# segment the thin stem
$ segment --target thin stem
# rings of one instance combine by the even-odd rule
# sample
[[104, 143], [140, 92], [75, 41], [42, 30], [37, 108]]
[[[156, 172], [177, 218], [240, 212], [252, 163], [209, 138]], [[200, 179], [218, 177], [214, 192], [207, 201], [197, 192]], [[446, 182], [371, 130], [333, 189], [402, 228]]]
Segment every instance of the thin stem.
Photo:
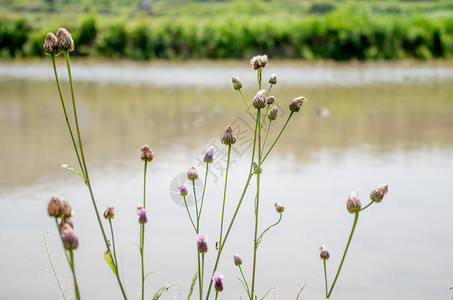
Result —
[[[254, 141], [253, 145], [251, 161], [250, 165], [249, 174], [239, 201], [228, 228], [224, 237], [222, 245], [220, 245], [219, 250], [217, 254], [216, 260], [212, 274], [216, 271], [224, 246], [228, 237], [237, 215], [245, 195], [252, 177], [254, 175], [253, 168], [253, 161], [255, 153], [256, 137], [257, 130], [259, 125], [259, 118], [257, 118], [255, 124], [255, 128]], [[212, 286], [212, 282], [211, 280], [207, 291], [206, 300], [208, 300]], [[260, 109], [257, 110], [258, 117], [260, 113]]]
[[216, 293], [215, 300], [217, 300], [218, 296], [218, 293], [220, 292], [216, 291]]
[[369, 207], [370, 206], [375, 202], [373, 201], [372, 201], [364, 207], [363, 208], [362, 207], [360, 211], [362, 211]]
[[223, 226], [224, 215], [225, 203], [227, 188], [228, 172], [229, 170], [231, 150], [231, 143], [228, 147], [227, 163], [225, 180], [222, 207], [221, 219], [220, 230], [219, 245], [222, 245]]
[[327, 277], [326, 266], [326, 259], [323, 259], [324, 268], [325, 282], [326, 297], [327, 299], [328, 289]]
[[259, 90], [261, 90], [262, 76], [262, 70], [260, 67], [257, 71], [257, 77], [259, 88]]
[[[55, 217], [56, 224], [58, 232], [58, 233], [61, 239], [61, 232], [60, 225], [59, 225], [57, 217]], [[64, 251], [66, 259], [67, 259], [69, 265], [71, 264], [70, 261], [70, 259], [66, 251]]]
[[141, 263], [141, 272], [142, 276], [141, 281], [142, 285], [141, 286], [141, 292], [142, 290], [141, 296], [142, 300], [144, 300], [144, 283], [145, 279], [144, 270], [144, 254], [143, 256], [144, 250], [144, 238], [145, 224], [140, 224], [140, 245]]
[[271, 90], [274, 84], [271, 84], [267, 92], [268, 95]]
[[206, 163], [206, 167], [205, 176], [204, 184], [202, 196], [200, 207], [199, 214], [199, 218], [201, 219], [202, 210], [203, 206], [205, 193], [207, 182], [208, 173], [208, 169], [209, 163]]
[[70, 260], [70, 264], [71, 270], [73, 274], [74, 283], [74, 287], [76, 296], [76, 299], [80, 300], [80, 296], [77, 282], [75, 273], [74, 260], [73, 252], [72, 250], [68, 250], [69, 252]]
[[[73, 86], [69, 57], [69, 51], [66, 51], [65, 54], [67, 68], [71, 92], [73, 108], [74, 118], [79, 146], [80, 153], [83, 166], [83, 168], [85, 171], [85, 182], [88, 187], [92, 202], [101, 232], [104, 239], [104, 242], [108, 251], [110, 252], [110, 249], [106, 235], [100, 218], [96, 203], [90, 181], [82, 144], [79, 126], [75, 101]], [[124, 299], [127, 299], [124, 289], [118, 275], [117, 274], [117, 279]]]
[[206, 254], [202, 253], [202, 269], [201, 267], [202, 272], [201, 279], [202, 283], [202, 287], [203, 289], [204, 277], [204, 269], [205, 255]]
[[250, 109], [249, 104], [248, 106], [247, 102], [244, 97], [242, 92], [240, 89], [238, 90], [244, 102], [249, 113], [251, 117], [255, 120], [255, 116], [254, 118], [253, 114]]
[[147, 166], [147, 161], [144, 161], [144, 177], [143, 194], [143, 208], [145, 208], [146, 202], [146, 182]]
[[108, 218], [111, 232], [112, 242], [113, 255], [115, 263], [117, 273], [118, 271], [118, 266], [116, 254], [115, 244], [113, 228], [112, 222], [110, 218]]
[[200, 263], [200, 254], [197, 250], [198, 269], [199, 285], [199, 296], [200, 300], [202, 300], [202, 273]]
[[259, 164], [260, 167], [261, 165], [265, 160], [276, 144], [287, 125], [294, 113], [295, 112], [291, 112], [288, 118], [280, 132], [276, 139], [270, 148], [267, 152], [266, 154]]
[[70, 134], [74, 149], [75, 150], [78, 161], [81, 171], [85, 178], [85, 171], [83, 167], [81, 162], [79, 153], [76, 144], [72, 130], [71, 125], [70, 125], [67, 113], [66, 108], [62, 94], [60, 85], [57, 73], [55, 60], [55, 56], [53, 53], [51, 56], [53, 65], [54, 73], [60, 98], [65, 118], [66, 123]]
[[199, 214], [197, 201], [196, 194], [195, 184], [195, 180], [192, 180], [193, 188], [194, 197], [196, 213], [196, 232], [198, 235], [199, 231]]
[[279, 220], [275, 223], [266, 228], [258, 238], [257, 246], [259, 245], [262, 239], [263, 235], [273, 227], [279, 224], [282, 218], [282, 213], [280, 213], [280, 215]]
[[247, 293], [249, 298], [251, 299], [249, 288], [246, 280], [241, 267], [242, 266], [238, 265], [240, 272], [246, 288]]
[[359, 212], [356, 212], [355, 215], [354, 221], [350, 235], [344, 252], [339, 268], [336, 275], [329, 292], [327, 295], [327, 298], [329, 298], [334, 288], [334, 287], [339, 275], [344, 261], [353, 235], [355, 230], [359, 215]]
[[260, 131], [261, 131], [264, 125], [264, 123], [266, 119], [267, 114], [270, 106], [270, 104], [268, 104], [264, 115], [263, 118], [263, 119], [260, 126]]
[[197, 232], [196, 226], [195, 225], [193, 221], [189, 210], [188, 207], [187, 203], [186, 198], [187, 197], [183, 196], [184, 201], [186, 210], [190, 219], [190, 220], [195, 232]]
[[272, 120], [269, 120], [269, 124], [266, 134], [265, 138], [263, 143], [261, 152], [264, 152], [264, 149], [268, 136], [272, 122]]

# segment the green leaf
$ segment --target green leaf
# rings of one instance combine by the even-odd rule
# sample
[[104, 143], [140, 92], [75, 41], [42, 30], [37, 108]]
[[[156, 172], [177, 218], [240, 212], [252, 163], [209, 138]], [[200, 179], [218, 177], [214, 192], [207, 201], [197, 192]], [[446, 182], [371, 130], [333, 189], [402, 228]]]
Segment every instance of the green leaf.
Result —
[[155, 274], [155, 272], [151, 272], [147, 273], [144, 277], [144, 281], [149, 275], [154, 274]]
[[155, 300], [159, 299], [162, 294], [166, 292], [169, 288], [176, 284], [178, 282], [174, 282], [174, 283], [167, 285], [163, 287], [156, 292], [153, 297], [153, 300]]
[[64, 169], [70, 170], [79, 175], [82, 179], [83, 180], [85, 181], [85, 179], [83, 175], [77, 170], [71, 167], [67, 164], [60, 164], [59, 167], [66, 168]]
[[111, 268], [114, 274], [116, 275], [117, 273], [116, 268], [114, 264], [112, 256], [110, 251], [106, 251], [104, 254], [104, 257], [107, 263]]
[[260, 299], [262, 300], [273, 290], [275, 289], [273, 288], [272, 288], [267, 291], [267, 293]]

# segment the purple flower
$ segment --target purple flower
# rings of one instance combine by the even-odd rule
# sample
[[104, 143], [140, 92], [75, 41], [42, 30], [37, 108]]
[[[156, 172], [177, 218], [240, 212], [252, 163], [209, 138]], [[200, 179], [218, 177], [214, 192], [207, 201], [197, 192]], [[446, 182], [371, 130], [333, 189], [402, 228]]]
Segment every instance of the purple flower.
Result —
[[214, 286], [216, 291], [219, 292], [223, 291], [223, 282], [222, 282], [224, 278], [223, 274], [218, 271], [215, 271], [212, 277], [212, 281], [213, 280], [215, 285]]
[[205, 253], [208, 251], [207, 240], [208, 242], [208, 237], [203, 233], [198, 233], [196, 237], [197, 245], [197, 249], [199, 253]]
[[328, 249], [323, 245], [319, 247], [320, 253], [320, 258], [324, 260], [325, 260], [329, 259], [330, 255]]
[[204, 157], [204, 162], [207, 163], [211, 163], [213, 162], [214, 148], [212, 145], [206, 152], [206, 153]]
[[144, 224], [148, 222], [147, 221], [146, 211], [140, 204], [137, 209], [137, 214], [139, 217], [139, 222], [140, 224]]
[[198, 174], [195, 168], [193, 167], [191, 167], [188, 172], [187, 175], [188, 179], [192, 181], [198, 179]]
[[187, 187], [183, 184], [180, 184], [178, 187], [178, 188], [180, 191], [180, 195], [182, 196], [186, 196], [188, 195], [188, 191]]
[[240, 254], [234, 254], [234, 263], [237, 267], [238, 266], [242, 265], [242, 260], [239, 255]]

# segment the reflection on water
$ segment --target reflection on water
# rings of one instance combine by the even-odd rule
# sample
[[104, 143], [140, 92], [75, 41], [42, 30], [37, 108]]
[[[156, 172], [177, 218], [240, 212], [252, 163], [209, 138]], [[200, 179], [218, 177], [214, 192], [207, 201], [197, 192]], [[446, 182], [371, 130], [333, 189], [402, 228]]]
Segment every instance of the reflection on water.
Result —
[[[276, 286], [275, 299], [295, 299], [300, 285], [307, 284], [304, 291], [306, 298], [321, 299], [323, 289], [322, 265], [319, 261], [317, 247], [325, 243], [332, 253], [330, 272], [334, 272], [352, 221], [344, 207], [344, 201], [351, 190], [358, 190], [363, 199], [376, 185], [386, 182], [390, 187], [389, 197], [383, 203], [364, 212], [348, 258], [336, 290], [338, 299], [427, 299], [447, 299], [453, 260], [439, 255], [453, 248], [450, 194], [453, 141], [453, 71], [445, 66], [370, 66], [366, 67], [328, 66], [320, 67], [277, 65], [267, 71], [277, 73], [280, 82], [272, 90], [284, 115], [273, 125], [270, 138], [274, 138], [288, 115], [285, 109], [292, 98], [301, 95], [309, 99], [302, 112], [295, 116], [264, 169], [264, 203], [279, 200], [288, 206], [282, 225], [270, 232], [260, 251], [259, 292], [264, 294], [268, 288]], [[242, 102], [230, 85], [231, 75], [239, 75], [245, 84], [245, 96], [250, 100], [256, 92], [253, 72], [243, 66], [227, 65], [153, 66], [154, 73], [138, 65], [102, 66], [74, 66], [78, 107], [88, 160], [101, 208], [113, 202], [120, 213], [116, 220], [122, 249], [126, 283], [130, 293], [138, 290], [138, 253], [132, 244], [137, 231], [134, 208], [141, 198], [141, 163], [137, 160], [142, 143], [150, 144], [156, 154], [150, 177], [150, 196], [154, 211], [149, 228], [149, 269], [158, 273], [149, 279], [149, 295], [161, 285], [182, 280], [164, 299], [179, 299], [178, 294], [186, 295], [195, 267], [190, 249], [193, 238], [185, 212], [171, 201], [168, 187], [173, 178], [195, 164], [207, 145], [218, 142], [219, 136], [228, 124], [250, 124]], [[105, 300], [117, 291], [104, 289], [114, 284], [102, 260], [102, 245], [98, 239], [94, 217], [83, 184], [69, 172], [56, 167], [61, 163], [75, 164], [55, 85], [49, 78], [49, 65], [20, 66], [7, 64], [0, 66], [0, 139], [1, 146], [0, 201], [1, 236], [9, 243], [0, 250], [2, 266], [8, 266], [12, 273], [0, 272], [0, 289], [7, 299], [47, 299], [58, 296], [43, 252], [39, 247], [41, 226], [49, 226], [55, 258], [63, 274], [68, 273], [51, 223], [45, 213], [45, 205], [53, 194], [62, 195], [75, 203], [75, 220], [80, 238], [79, 261], [93, 261], [92, 267], [80, 263], [82, 294]], [[252, 231], [246, 216], [253, 210], [250, 202], [245, 204], [235, 228], [245, 228], [234, 234], [221, 266], [227, 277], [224, 299], [236, 299], [240, 289], [231, 254], [239, 251], [244, 259], [250, 261]], [[222, 171], [217, 169], [215, 174], [221, 179], [209, 186], [204, 227], [214, 244], [216, 234], [219, 199], [222, 189]], [[249, 154], [240, 152], [234, 157], [228, 213], [232, 210], [242, 187]], [[272, 206], [263, 205], [263, 227], [275, 218]], [[29, 295], [15, 279], [20, 277], [39, 294]], [[213, 245], [208, 260], [216, 255]], [[62, 90], [68, 95], [67, 83]], [[123, 75], [127, 83], [119, 83]], [[95, 287], [91, 282], [99, 279]]]

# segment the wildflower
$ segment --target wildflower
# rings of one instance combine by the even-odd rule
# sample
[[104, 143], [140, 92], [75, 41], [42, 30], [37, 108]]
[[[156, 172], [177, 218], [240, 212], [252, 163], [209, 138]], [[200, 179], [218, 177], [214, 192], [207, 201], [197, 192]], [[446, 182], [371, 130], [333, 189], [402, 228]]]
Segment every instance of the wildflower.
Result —
[[265, 107], [267, 103], [266, 94], [267, 93], [265, 89], [258, 91], [253, 101], [253, 107], [257, 109]]
[[207, 240], [208, 242], [208, 237], [203, 233], [198, 233], [196, 237], [197, 245], [197, 249], [199, 253], [205, 253], [208, 251]]
[[289, 106], [289, 110], [292, 112], [298, 112], [303, 105], [303, 102], [309, 101], [304, 98], [304, 97], [301, 96], [294, 99], [293, 100], [290, 104]]
[[64, 248], [68, 250], [72, 250], [77, 248], [78, 246], [78, 238], [75, 234], [72, 227], [67, 223], [65, 223], [61, 228], [61, 235], [63, 243]]
[[45, 53], [45, 54], [50, 55], [54, 54], [55, 55], [59, 55], [58, 40], [56, 36], [52, 33], [48, 32], [50, 33], [47, 33], [43, 46]]
[[324, 260], [325, 260], [329, 259], [330, 255], [328, 249], [323, 245], [319, 247], [320, 253], [320, 258]]
[[370, 195], [371, 200], [378, 203], [381, 202], [384, 196], [388, 191], [388, 185], [386, 184], [384, 184], [379, 186], [372, 191]]
[[188, 179], [192, 181], [198, 179], [198, 177], [199, 177], [197, 172], [195, 168], [193, 167], [191, 167], [188, 172], [187, 175]]
[[232, 79], [233, 86], [234, 90], [240, 90], [242, 87], [242, 83], [239, 78], [233, 76]]
[[224, 278], [223, 274], [218, 271], [215, 271], [212, 277], [212, 279], [214, 282], [214, 286], [216, 291], [219, 292], [223, 291], [223, 282], [222, 282]]
[[178, 187], [178, 188], [180, 191], [180, 195], [182, 196], [186, 196], [188, 195], [188, 191], [187, 187], [183, 184], [180, 184]]
[[240, 254], [234, 254], [234, 262], [235, 266], [239, 266], [242, 265], [242, 260], [239, 255]]
[[361, 204], [359, 196], [357, 192], [356, 191], [352, 191], [354, 192], [351, 192], [347, 200], [347, 209], [351, 214], [360, 212], [361, 208]]
[[147, 221], [146, 210], [142, 207], [144, 206], [139, 205], [137, 208], [137, 215], [139, 216], [139, 220], [138, 220], [140, 224], [144, 224], [148, 222]]
[[268, 119], [270, 120], [274, 120], [277, 118], [278, 110], [278, 109], [275, 105], [270, 111], [268, 115]]
[[48, 205], [48, 212], [49, 216], [58, 217], [60, 213], [61, 202], [59, 198], [57, 196], [53, 196], [50, 201]]
[[276, 74], [272, 74], [269, 80], [270, 85], [271, 84], [275, 84], [273, 85], [277, 84], [277, 76]]
[[154, 151], [153, 153], [149, 146], [145, 144], [141, 149], [142, 154], [141, 155], [141, 159], [144, 161], [151, 162], [153, 160], [154, 156]]
[[204, 162], [207, 163], [211, 163], [213, 162], [214, 148], [212, 145], [211, 147], [209, 147], [205, 154], [204, 158]]
[[70, 52], [74, 50], [74, 42], [72, 37], [70, 33], [64, 28], [59, 28], [56, 35], [58, 42], [58, 47], [60, 51], [68, 51]]
[[275, 97], [273, 96], [269, 96], [267, 99], [267, 104], [270, 105], [274, 104], [275, 100]]
[[222, 144], [229, 145], [231, 145], [235, 143], [236, 141], [237, 140], [235, 135], [231, 126], [228, 126], [225, 130], [224, 134], [221, 139]]
[[268, 59], [267, 55], [260, 55], [252, 58], [250, 62], [254, 69], [255, 70], [257, 70], [265, 67], [268, 61]]
[[67, 200], [63, 199], [60, 199], [60, 210], [59, 217], [62, 218], [66, 219], [70, 218], [73, 212], [70, 204]]
[[275, 208], [277, 213], [283, 213], [285, 209], [286, 208], [282, 205], [281, 204], [281, 203], [276, 201], [274, 204]]
[[261, 174], [262, 172], [262, 168], [255, 162], [253, 162], [253, 169], [256, 174]]
[[106, 220], [107, 219], [113, 219], [115, 215], [114, 211], [114, 207], [112, 206], [107, 206], [107, 207], [103, 214]]

